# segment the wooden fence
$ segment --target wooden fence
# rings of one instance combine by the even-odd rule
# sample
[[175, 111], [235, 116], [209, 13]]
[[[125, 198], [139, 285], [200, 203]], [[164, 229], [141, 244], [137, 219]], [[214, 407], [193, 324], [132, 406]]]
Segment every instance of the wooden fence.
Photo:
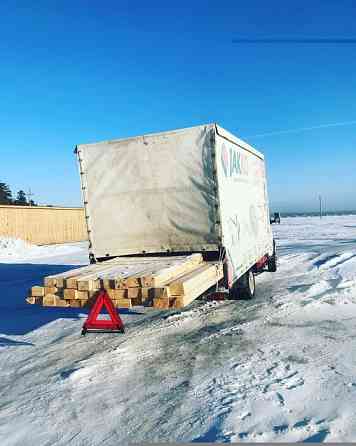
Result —
[[50, 244], [81, 241], [87, 240], [87, 233], [85, 221], [84, 208], [70, 208], [50, 207], [34, 206], [30, 207], [26, 206], [18, 206], [0, 205], [0, 237], [13, 237], [28, 241], [37, 244]]

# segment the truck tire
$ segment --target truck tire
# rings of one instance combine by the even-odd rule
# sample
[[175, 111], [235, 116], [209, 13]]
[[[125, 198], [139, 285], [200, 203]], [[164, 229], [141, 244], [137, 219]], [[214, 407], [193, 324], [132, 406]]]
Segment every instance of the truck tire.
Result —
[[268, 258], [267, 266], [269, 272], [276, 272], [277, 270], [277, 262], [276, 247], [275, 240], [273, 240], [273, 255]]
[[268, 267], [268, 271], [271, 272], [276, 272], [277, 270], [277, 261], [276, 256], [275, 254], [270, 257], [269, 257], [267, 265]]
[[230, 294], [233, 299], [252, 299], [255, 294], [255, 277], [253, 273], [252, 269], [250, 269], [234, 283], [232, 288], [230, 290]]

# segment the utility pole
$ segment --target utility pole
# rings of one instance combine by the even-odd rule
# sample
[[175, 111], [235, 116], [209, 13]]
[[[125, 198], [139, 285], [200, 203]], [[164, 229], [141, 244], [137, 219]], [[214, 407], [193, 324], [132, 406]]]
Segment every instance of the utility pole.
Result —
[[34, 194], [32, 192], [30, 188], [29, 189], [27, 194], [26, 194], [29, 206], [31, 206], [31, 198]]
[[322, 219], [322, 197], [323, 196], [319, 195], [319, 205], [320, 215], [320, 219]]

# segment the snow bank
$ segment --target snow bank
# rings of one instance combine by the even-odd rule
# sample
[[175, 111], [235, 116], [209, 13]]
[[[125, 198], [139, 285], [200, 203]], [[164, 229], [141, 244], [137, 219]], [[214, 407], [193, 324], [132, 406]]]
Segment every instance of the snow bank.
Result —
[[68, 256], [72, 255], [73, 257], [71, 264], [83, 264], [88, 263], [87, 246], [86, 242], [68, 244], [48, 245], [38, 246], [19, 239], [4, 237], [0, 237], [0, 263], [21, 263], [30, 262], [45, 263], [47, 262], [51, 264], [64, 261], [64, 264], [68, 262]]
[[0, 237], [0, 258], [5, 259], [9, 259], [16, 258], [25, 257], [29, 255], [36, 255], [34, 254], [40, 255], [41, 249], [37, 246], [24, 241], [19, 239], [3, 237]]

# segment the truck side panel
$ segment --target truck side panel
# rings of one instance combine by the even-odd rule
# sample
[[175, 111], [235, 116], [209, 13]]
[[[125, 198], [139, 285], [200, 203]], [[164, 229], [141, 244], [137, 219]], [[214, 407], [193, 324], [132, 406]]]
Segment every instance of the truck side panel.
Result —
[[128, 254], [193, 251], [218, 251], [219, 237], [216, 222], [216, 187], [211, 154], [215, 129], [213, 124], [172, 132], [168, 132], [94, 144], [80, 145], [76, 148], [79, 161], [91, 250], [95, 257], [115, 256]]
[[217, 171], [220, 214], [222, 230], [222, 243], [226, 251], [227, 257], [232, 268], [233, 282], [239, 278], [266, 254], [273, 255], [273, 239], [269, 219], [269, 210], [266, 183], [265, 165], [263, 156], [241, 141], [236, 139], [239, 143], [220, 135], [218, 126], [216, 132], [216, 167]]

